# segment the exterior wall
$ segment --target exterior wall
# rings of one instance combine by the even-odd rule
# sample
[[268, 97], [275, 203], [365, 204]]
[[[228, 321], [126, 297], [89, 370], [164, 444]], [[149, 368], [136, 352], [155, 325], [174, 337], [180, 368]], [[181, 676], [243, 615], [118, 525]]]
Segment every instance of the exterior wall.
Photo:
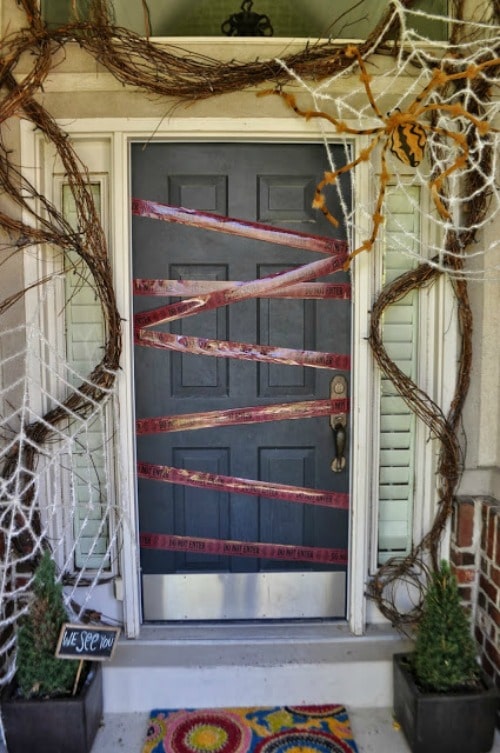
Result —
[[[500, 499], [500, 379], [498, 334], [500, 327], [500, 282], [497, 271], [500, 260], [500, 250], [498, 246], [485, 257], [480, 256], [469, 264], [470, 269], [479, 273], [481, 281], [469, 283], [469, 294], [473, 315], [473, 360], [470, 386], [463, 413], [463, 426], [465, 465], [459, 489], [460, 494], [466, 496], [482, 495]], [[498, 222], [489, 222], [478, 236], [478, 245], [480, 249], [484, 238], [485, 246], [492, 248], [492, 243], [498, 236]]]
[[475, 635], [480, 648], [482, 665], [486, 673], [495, 681], [500, 689], [500, 502], [489, 497], [461, 497], [457, 500], [454, 512], [451, 551], [451, 559], [464, 603], [471, 609]]

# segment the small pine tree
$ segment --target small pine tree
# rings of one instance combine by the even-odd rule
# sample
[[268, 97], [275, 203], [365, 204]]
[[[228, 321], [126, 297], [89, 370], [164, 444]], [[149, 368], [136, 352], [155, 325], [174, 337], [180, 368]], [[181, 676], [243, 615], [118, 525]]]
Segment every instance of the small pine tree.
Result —
[[424, 599], [422, 616], [418, 626], [413, 663], [413, 670], [420, 685], [424, 690], [436, 692], [448, 692], [477, 686], [479, 671], [476, 646], [470, 630], [469, 621], [461, 602], [456, 579], [447, 563], [443, 561], [439, 569], [432, 574], [430, 585]]
[[33, 583], [33, 592], [28, 614], [19, 628], [17, 639], [17, 669], [16, 678], [21, 695], [26, 698], [35, 697], [51, 697], [71, 693], [78, 666], [78, 661], [60, 659], [54, 656], [62, 624], [68, 620], [63, 598], [61, 584], [56, 581], [55, 565], [48, 551], [46, 550], [36, 570]]

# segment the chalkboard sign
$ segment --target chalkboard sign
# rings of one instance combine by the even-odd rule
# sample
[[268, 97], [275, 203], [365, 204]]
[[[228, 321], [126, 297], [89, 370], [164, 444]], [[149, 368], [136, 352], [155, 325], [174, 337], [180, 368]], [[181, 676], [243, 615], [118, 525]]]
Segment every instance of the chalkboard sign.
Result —
[[63, 659], [74, 659], [94, 661], [103, 661], [111, 658], [115, 650], [121, 628], [115, 627], [70, 624], [66, 622], [62, 627], [55, 655]]

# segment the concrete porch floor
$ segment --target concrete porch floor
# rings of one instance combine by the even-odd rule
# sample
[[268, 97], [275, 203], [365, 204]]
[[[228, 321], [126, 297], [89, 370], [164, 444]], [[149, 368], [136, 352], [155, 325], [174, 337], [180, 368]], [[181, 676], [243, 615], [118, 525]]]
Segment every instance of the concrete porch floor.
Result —
[[[392, 710], [385, 708], [366, 708], [360, 709], [348, 708], [351, 724], [356, 742], [360, 753], [409, 753], [409, 748], [406, 743], [402, 732], [393, 726]], [[142, 713], [115, 713], [105, 714], [104, 719], [93, 746], [91, 753], [141, 753], [146, 734], [148, 714]], [[500, 732], [497, 731], [494, 745], [492, 749], [493, 753], [500, 753]]]

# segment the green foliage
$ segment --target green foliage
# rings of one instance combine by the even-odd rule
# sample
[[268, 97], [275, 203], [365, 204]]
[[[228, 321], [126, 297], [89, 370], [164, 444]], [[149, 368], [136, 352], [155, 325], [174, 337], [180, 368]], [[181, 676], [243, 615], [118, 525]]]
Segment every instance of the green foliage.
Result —
[[447, 692], [476, 686], [479, 675], [479, 667], [476, 659], [477, 651], [466, 613], [460, 602], [460, 597], [455, 576], [451, 573], [449, 565], [443, 561], [438, 571], [434, 572], [424, 600], [422, 617], [419, 623], [413, 660], [413, 670], [422, 689], [440, 692]]
[[18, 630], [17, 667], [16, 677], [21, 694], [25, 697], [49, 697], [71, 693], [78, 665], [78, 661], [57, 659], [54, 655], [61, 627], [68, 619], [63, 599], [61, 584], [56, 582], [55, 566], [49, 552], [45, 552], [35, 573], [33, 585], [33, 592], [28, 614]]

